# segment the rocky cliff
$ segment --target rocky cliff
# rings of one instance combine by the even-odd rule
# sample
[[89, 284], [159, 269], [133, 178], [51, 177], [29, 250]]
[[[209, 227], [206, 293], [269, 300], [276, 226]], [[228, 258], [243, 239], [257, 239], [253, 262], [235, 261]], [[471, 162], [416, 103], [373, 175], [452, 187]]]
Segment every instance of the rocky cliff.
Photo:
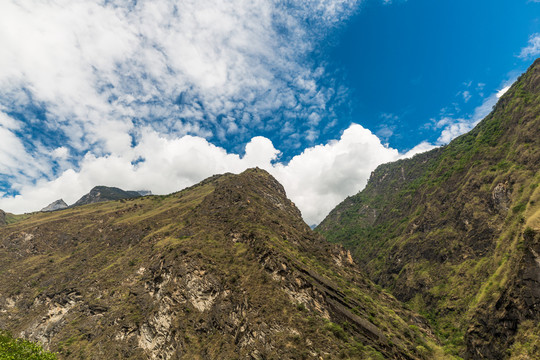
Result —
[[387, 288], [398, 298], [424, 314], [444, 340], [446, 351], [472, 359], [530, 358], [540, 358], [539, 274], [540, 188], [540, 62], [538, 59], [498, 102], [491, 114], [469, 133], [456, 139], [446, 146], [408, 159], [381, 166], [374, 171], [365, 189], [336, 207], [317, 229], [331, 241], [343, 244], [351, 250], [355, 258], [376, 282]]
[[119, 200], [139, 197], [142, 195], [136, 191], [127, 191], [114, 187], [101, 186], [97, 186], [92, 188], [90, 192], [82, 197], [75, 203], [71, 206], [78, 206], [100, 202]]
[[265, 171], [254, 169], [238, 175], [215, 176], [195, 186], [175, 194], [93, 204], [49, 213], [37, 213], [0, 229], [0, 327], [57, 351], [62, 359], [316, 359], [357, 358], [428, 359], [445, 357], [434, 334], [425, 320], [369, 281], [344, 248], [328, 243], [304, 223], [297, 208], [286, 196], [282, 186]]
[[59, 199], [50, 204], [44, 208], [40, 210], [40, 211], [44, 212], [55, 211], [67, 208], [68, 206], [64, 201], [63, 199]]

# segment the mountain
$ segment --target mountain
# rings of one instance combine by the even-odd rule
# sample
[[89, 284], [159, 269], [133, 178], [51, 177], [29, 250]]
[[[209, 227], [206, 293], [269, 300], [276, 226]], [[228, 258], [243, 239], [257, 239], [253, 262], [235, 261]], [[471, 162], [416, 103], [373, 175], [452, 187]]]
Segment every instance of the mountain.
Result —
[[540, 165], [540, 60], [537, 60], [512, 86], [498, 102], [491, 113], [470, 132], [457, 138], [448, 145], [407, 159], [379, 166], [372, 174], [365, 189], [339, 204], [316, 229], [332, 242], [343, 244], [366, 271], [368, 276], [414, 309], [425, 315], [442, 339], [448, 352], [471, 359], [540, 358]]
[[135, 191], [125, 191], [116, 187], [96, 186], [87, 194], [82, 197], [74, 204], [71, 206], [77, 206], [101, 202], [134, 198], [142, 196], [139, 192]]
[[6, 213], [2, 210], [0, 208], [0, 226], [5, 225], [7, 224], [6, 217]]
[[264, 170], [252, 169], [238, 175], [227, 174], [212, 177], [188, 189], [166, 196], [152, 196], [90, 204], [54, 212], [32, 214], [0, 228], [0, 328], [41, 344], [48, 350], [58, 352], [61, 359], [333, 359], [342, 358], [441, 359], [446, 357], [427, 321], [368, 280], [343, 247], [329, 243], [303, 222], [300, 212], [287, 197], [282, 186]]
[[44, 208], [39, 211], [44, 212], [46, 212], [59, 210], [67, 208], [68, 206], [64, 201], [63, 199], [59, 199], [50, 204]]

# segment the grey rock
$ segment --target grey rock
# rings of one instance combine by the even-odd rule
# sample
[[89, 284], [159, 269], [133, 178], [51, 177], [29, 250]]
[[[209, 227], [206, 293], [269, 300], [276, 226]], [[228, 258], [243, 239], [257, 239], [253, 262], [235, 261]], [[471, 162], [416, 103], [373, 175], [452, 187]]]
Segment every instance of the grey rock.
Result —
[[114, 187], [100, 186], [96, 186], [87, 194], [82, 197], [74, 204], [71, 206], [77, 206], [99, 202], [120, 200], [134, 198], [142, 196], [138, 191], [125, 191], [121, 189]]
[[68, 207], [68, 206], [64, 201], [63, 199], [58, 199], [60, 200], [57, 200], [40, 210], [42, 212], [49, 212], [64, 209]]

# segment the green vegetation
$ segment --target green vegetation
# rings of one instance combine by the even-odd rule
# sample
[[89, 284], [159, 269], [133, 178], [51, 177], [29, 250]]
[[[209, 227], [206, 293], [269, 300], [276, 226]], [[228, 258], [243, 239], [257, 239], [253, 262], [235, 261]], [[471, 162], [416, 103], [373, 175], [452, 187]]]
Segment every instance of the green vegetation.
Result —
[[8, 332], [0, 330], [0, 360], [56, 360], [57, 358], [55, 354], [46, 351], [40, 346], [32, 342], [22, 339], [15, 339]]
[[[365, 189], [336, 207], [316, 230], [331, 241], [347, 246], [373, 279], [427, 318], [442, 341], [447, 352], [456, 356], [476, 356], [484, 351], [487, 357], [502, 357], [512, 342], [515, 331], [509, 330], [505, 341], [491, 341], [489, 334], [501, 326], [496, 322], [508, 315], [502, 311], [495, 314], [494, 303], [508, 304], [509, 312], [528, 314], [523, 303], [519, 275], [527, 266], [527, 247], [537, 243], [536, 233], [540, 231], [540, 194], [537, 190], [540, 179], [540, 62], [536, 62], [512, 87], [496, 106], [493, 112], [468, 133], [459, 137], [446, 146], [405, 160], [379, 166], [373, 173]], [[478, 326], [483, 335], [477, 336], [470, 325]]]

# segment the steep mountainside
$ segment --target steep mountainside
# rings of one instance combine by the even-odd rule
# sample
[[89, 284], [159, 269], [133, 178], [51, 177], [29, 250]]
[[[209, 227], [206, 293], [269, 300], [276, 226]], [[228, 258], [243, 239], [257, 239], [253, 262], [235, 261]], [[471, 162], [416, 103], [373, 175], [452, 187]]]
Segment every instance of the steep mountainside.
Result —
[[408, 159], [380, 166], [373, 173], [365, 189], [337, 206], [316, 229], [331, 241], [344, 244], [375, 281], [387, 288], [399, 299], [407, 302], [415, 309], [425, 314], [445, 341], [446, 350], [470, 358], [540, 358], [540, 187], [540, 60], [537, 60], [499, 101], [491, 114], [469, 133], [456, 139], [446, 146]]
[[96, 186], [87, 194], [82, 197], [74, 204], [71, 206], [77, 206], [100, 202], [110, 201], [140, 197], [142, 195], [136, 191], [125, 191], [116, 187]]
[[302, 221], [299, 211], [286, 196], [282, 186], [266, 172], [255, 169], [236, 175], [215, 176], [179, 193], [88, 205], [47, 213], [37, 213], [0, 228], [0, 328], [41, 343], [48, 349], [59, 352], [62, 359], [320, 359], [349, 358], [433, 359], [446, 357], [426, 321], [366, 279], [349, 254], [340, 246], [329, 244]]

